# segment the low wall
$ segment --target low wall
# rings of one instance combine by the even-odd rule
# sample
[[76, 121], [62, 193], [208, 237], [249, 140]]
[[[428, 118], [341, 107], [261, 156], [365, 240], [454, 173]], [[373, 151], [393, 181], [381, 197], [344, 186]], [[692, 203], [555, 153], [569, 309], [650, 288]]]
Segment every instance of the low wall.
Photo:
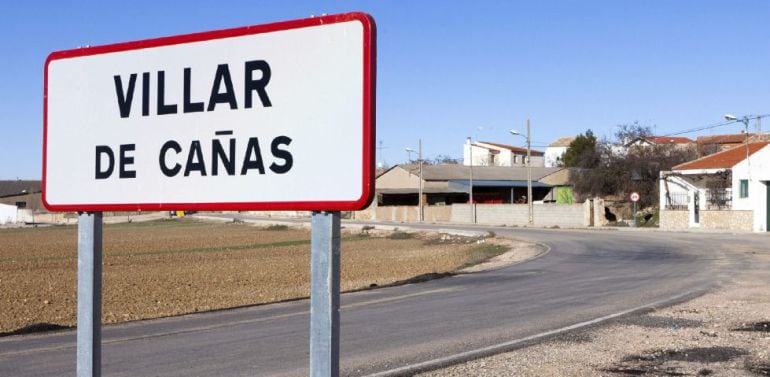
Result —
[[313, 212], [309, 211], [245, 211], [241, 213], [245, 213], [260, 217], [265, 217], [272, 218], [270, 217], [287, 218], [309, 218]]
[[[365, 210], [355, 212], [354, 218], [358, 220], [374, 220], [383, 221], [406, 222], [418, 222], [419, 218], [418, 206], [384, 206], [380, 207], [370, 207]], [[424, 206], [424, 222], [449, 222], [451, 214], [451, 206]]]
[[[700, 210], [700, 225], [696, 228], [705, 229], [743, 231], [752, 231], [753, 227], [753, 211], [723, 210]], [[685, 210], [660, 210], [660, 229], [665, 230], [684, 230], [689, 229], [689, 212]]]
[[739, 231], [753, 231], [753, 211], [749, 210], [744, 211], [734, 210], [702, 210], [700, 213], [700, 220], [701, 228], [708, 229], [730, 230]]
[[689, 212], [686, 210], [665, 210], [661, 209], [659, 215], [659, 228], [662, 230], [683, 230], [688, 228], [689, 216]]
[[[591, 209], [583, 204], [560, 205], [556, 204], [538, 204], [533, 206], [533, 212], [534, 226], [547, 227], [551, 226], [568, 227], [581, 227], [590, 226], [590, 211], [588, 215], [585, 213]], [[528, 206], [524, 204], [476, 204], [475, 223], [495, 225], [511, 225], [524, 226], [528, 224]], [[451, 221], [459, 223], [468, 223], [472, 221], [469, 204], [452, 204]]]

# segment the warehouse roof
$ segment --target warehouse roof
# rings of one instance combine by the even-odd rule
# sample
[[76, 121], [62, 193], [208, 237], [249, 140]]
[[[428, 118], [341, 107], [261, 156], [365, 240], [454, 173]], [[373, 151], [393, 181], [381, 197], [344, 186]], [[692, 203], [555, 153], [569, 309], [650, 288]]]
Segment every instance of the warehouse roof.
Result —
[[0, 180], [0, 197], [5, 197], [29, 194], [33, 193], [37, 193], [41, 192], [41, 181], [35, 180]]
[[[480, 181], [518, 181], [527, 180], [527, 168], [518, 166], [512, 167], [490, 166], [473, 166], [473, 179]], [[443, 164], [441, 165], [423, 165], [423, 179], [426, 181], [444, 181], [469, 179], [471, 168], [470, 166], [450, 164]], [[536, 181], [546, 176], [554, 173], [563, 169], [559, 167], [550, 168], [540, 167], [532, 167], [532, 180]], [[419, 168], [415, 163], [408, 165], [396, 165], [414, 174], [418, 174]]]

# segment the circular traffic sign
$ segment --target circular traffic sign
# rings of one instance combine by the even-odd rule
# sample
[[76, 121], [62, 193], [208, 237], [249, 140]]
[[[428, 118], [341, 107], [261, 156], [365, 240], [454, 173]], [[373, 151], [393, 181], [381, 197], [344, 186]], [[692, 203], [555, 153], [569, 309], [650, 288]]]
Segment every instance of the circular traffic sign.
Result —
[[630, 195], [630, 200], [633, 202], [638, 202], [640, 199], [640, 195], [636, 192], [632, 192]]

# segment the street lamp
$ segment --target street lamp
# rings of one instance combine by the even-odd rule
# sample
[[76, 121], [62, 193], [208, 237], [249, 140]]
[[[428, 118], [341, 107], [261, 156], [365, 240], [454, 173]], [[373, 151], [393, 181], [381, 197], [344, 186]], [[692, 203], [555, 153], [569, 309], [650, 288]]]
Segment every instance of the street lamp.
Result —
[[424, 220], [424, 216], [423, 189], [423, 176], [422, 169], [423, 171], [422, 149], [421, 139], [418, 140], [418, 150], [416, 151], [410, 147], [405, 149], [411, 157], [411, 153], [416, 152], [418, 153], [419, 175], [418, 198], [418, 207], [419, 205], [418, 214], [418, 221], [421, 222]]
[[743, 123], [745, 129], [744, 131], [746, 135], [745, 141], [746, 157], [747, 164], [749, 175], [749, 180], [751, 175], [750, 171], [751, 165], [750, 167], [749, 152], [749, 129], [748, 131], [749, 123], [749, 119], [747, 115], [739, 119], [734, 115], [728, 113], [724, 115], [724, 119], [728, 121], [739, 122]]
[[[530, 162], [531, 152], [531, 138], [530, 121], [531, 120], [527, 119], [527, 135], [526, 133], [527, 151], [526, 163], [527, 169], [527, 191], [528, 213], [528, 223], [530, 226], [534, 225], [533, 206], [532, 181], [531, 160]], [[520, 136], [525, 137], [518, 132], [514, 130], [510, 130], [510, 133], [515, 136]]]

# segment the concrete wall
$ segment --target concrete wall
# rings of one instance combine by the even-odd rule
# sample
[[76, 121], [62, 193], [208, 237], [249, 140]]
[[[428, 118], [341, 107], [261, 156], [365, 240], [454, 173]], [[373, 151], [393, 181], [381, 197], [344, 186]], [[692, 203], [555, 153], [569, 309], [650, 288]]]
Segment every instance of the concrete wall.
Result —
[[687, 210], [667, 210], [663, 209], [660, 210], [659, 227], [662, 230], [681, 230], [688, 229], [688, 225], [689, 213]]
[[12, 223], [16, 223], [17, 219], [17, 207], [12, 205], [0, 204], [0, 224]]
[[[591, 216], [585, 213], [587, 207], [583, 204], [564, 205], [546, 204], [540, 204], [533, 207], [534, 226], [582, 227], [591, 225], [585, 220]], [[528, 224], [528, 206], [524, 204], [477, 204], [475, 218], [477, 223], [495, 225], [511, 225], [524, 226]], [[452, 204], [451, 221], [459, 223], [471, 223], [470, 208], [469, 204]]]
[[[354, 212], [354, 219], [359, 220], [374, 220], [383, 221], [406, 222], [418, 222], [419, 217], [418, 206], [381, 206], [383, 207], [370, 206], [368, 209]], [[424, 222], [437, 223], [449, 222], [452, 210], [451, 206], [424, 206]]]
[[31, 194], [27, 194], [0, 198], [0, 204], [14, 205], [18, 202], [26, 202], [26, 209], [32, 210], [36, 212], [44, 212], [46, 211], [42, 203], [41, 197], [41, 193], [35, 193]]
[[245, 211], [244, 213], [256, 216], [269, 218], [273, 217], [286, 218], [309, 218], [313, 212], [310, 211]]

